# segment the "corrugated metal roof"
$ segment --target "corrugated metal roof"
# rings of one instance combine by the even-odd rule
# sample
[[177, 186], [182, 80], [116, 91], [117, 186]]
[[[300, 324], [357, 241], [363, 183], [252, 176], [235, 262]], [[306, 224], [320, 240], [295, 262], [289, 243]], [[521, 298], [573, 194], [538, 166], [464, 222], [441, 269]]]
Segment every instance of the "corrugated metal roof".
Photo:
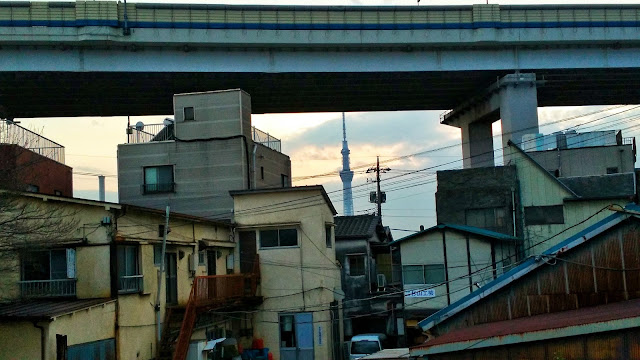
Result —
[[454, 224], [440, 224], [424, 230], [407, 236], [403, 238], [393, 241], [390, 245], [394, 245], [407, 240], [415, 238], [430, 232], [446, 229], [468, 233], [492, 239], [513, 241], [518, 240], [518, 238], [508, 235], [484, 229], [470, 226]]
[[88, 308], [94, 306], [114, 301], [114, 299], [104, 298], [96, 299], [50, 300], [41, 300], [23, 301], [0, 304], [0, 319], [5, 320], [42, 320], [49, 319], [76, 311]]
[[334, 217], [335, 225], [335, 236], [336, 240], [344, 239], [365, 238], [370, 238], [375, 234], [376, 228], [381, 222], [380, 218], [375, 215], [359, 215], [355, 216], [342, 216]]
[[[537, 268], [545, 264], [545, 261], [538, 261], [534, 258], [529, 258], [518, 266], [510, 270], [484, 286], [444, 308], [418, 323], [419, 327], [426, 331], [443, 321], [451, 317], [466, 308], [501, 289]], [[565, 252], [587, 241], [632, 216], [637, 217], [636, 212], [640, 211], [640, 207], [634, 204], [628, 204], [625, 209], [634, 212], [634, 215], [623, 212], [617, 212], [592, 225], [543, 252], [544, 255], [555, 255], [561, 252]]]
[[[640, 299], [633, 300], [592, 307], [587, 307], [575, 310], [544, 314], [535, 316], [484, 324], [456, 330], [446, 333], [421, 345], [412, 348], [412, 350], [425, 349], [440, 345], [466, 341], [479, 340], [510, 335], [521, 335], [532, 332], [564, 328], [574, 326], [593, 324], [628, 318], [640, 317]], [[607, 331], [605, 326], [601, 331]]]

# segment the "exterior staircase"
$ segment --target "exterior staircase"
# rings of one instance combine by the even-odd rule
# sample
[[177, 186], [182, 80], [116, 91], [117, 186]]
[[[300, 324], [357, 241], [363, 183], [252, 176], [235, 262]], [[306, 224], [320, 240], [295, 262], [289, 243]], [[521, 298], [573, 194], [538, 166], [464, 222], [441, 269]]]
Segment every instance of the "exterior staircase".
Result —
[[257, 287], [260, 278], [259, 261], [256, 259], [252, 273], [208, 276], [198, 276], [194, 280], [186, 307], [174, 307], [167, 309], [161, 342], [158, 351], [157, 360], [185, 360], [188, 350], [191, 337], [198, 315], [204, 312], [225, 309], [240, 309], [255, 306], [263, 301], [261, 297], [257, 296]]

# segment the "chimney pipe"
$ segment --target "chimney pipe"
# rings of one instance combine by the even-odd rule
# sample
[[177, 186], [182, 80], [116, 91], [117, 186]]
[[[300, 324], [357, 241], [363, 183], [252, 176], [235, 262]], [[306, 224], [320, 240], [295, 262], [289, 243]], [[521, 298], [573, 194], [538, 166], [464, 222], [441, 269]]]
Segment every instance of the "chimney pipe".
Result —
[[421, 230], [419, 231], [424, 231], [425, 227], [424, 229], [424, 225], [420, 225], [419, 229]]
[[98, 176], [99, 184], [99, 201], [104, 202], [105, 200], [105, 177], [104, 175], [100, 175]]

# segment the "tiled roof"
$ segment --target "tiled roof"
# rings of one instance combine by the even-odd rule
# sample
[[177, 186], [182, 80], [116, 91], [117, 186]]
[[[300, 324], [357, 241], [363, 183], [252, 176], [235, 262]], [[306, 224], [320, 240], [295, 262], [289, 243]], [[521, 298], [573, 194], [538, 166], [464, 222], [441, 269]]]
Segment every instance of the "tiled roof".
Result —
[[377, 225], [380, 224], [380, 218], [375, 215], [360, 215], [356, 216], [339, 216], [334, 218], [335, 224], [335, 238], [338, 239], [371, 238], [375, 233]]
[[587, 199], [622, 198], [630, 197], [634, 195], [634, 173], [623, 173], [619, 174], [613, 174], [593, 176], [567, 177], [561, 177], [557, 179], [574, 191], [580, 198]]
[[99, 298], [97, 299], [88, 299], [56, 300], [43, 300], [21, 301], [0, 304], [0, 319], [5, 320], [40, 320], [49, 319], [66, 314], [98, 305], [110, 302], [115, 300], [107, 298]]
[[600, 323], [615, 320], [640, 317], [640, 299], [636, 299], [614, 303], [566, 311], [545, 314], [478, 325], [451, 331], [415, 347], [411, 350], [426, 349], [440, 345], [461, 342], [474, 341], [497, 337], [502, 337], [510, 335], [521, 335], [532, 332], [543, 331], [568, 327]]
[[439, 230], [443, 229], [447, 229], [478, 235], [484, 237], [491, 238], [499, 240], [513, 241], [518, 239], [512, 236], [488, 230], [480, 228], [470, 226], [454, 224], [440, 224], [435, 226], [397, 240], [393, 241], [390, 245], [394, 245], [407, 240], [415, 238], [419, 236], [430, 232]]

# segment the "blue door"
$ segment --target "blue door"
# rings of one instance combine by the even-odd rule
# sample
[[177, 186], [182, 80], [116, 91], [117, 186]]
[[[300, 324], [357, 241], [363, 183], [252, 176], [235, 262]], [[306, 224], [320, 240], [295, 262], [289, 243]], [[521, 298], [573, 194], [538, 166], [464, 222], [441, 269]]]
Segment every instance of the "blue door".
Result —
[[281, 360], [314, 360], [314, 355], [313, 318], [311, 313], [293, 313], [291, 314], [284, 314], [280, 315], [280, 345]]

